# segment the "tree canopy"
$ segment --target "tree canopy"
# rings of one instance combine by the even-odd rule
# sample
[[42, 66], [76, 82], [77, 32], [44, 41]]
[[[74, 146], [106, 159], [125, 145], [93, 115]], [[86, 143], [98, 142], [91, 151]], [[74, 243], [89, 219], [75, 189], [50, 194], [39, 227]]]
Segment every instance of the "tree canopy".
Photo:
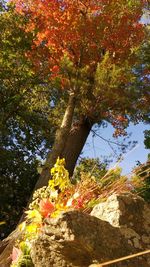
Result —
[[[50, 81], [58, 81], [62, 96], [64, 91], [74, 91], [76, 95], [77, 111], [84, 116], [88, 116], [94, 123], [106, 120], [113, 124], [116, 129], [116, 135], [121, 134], [123, 129], [128, 125], [128, 121], [132, 119], [135, 121], [142, 113], [142, 106], [148, 103], [145, 94], [145, 88], [140, 86], [132, 88], [136, 77], [132, 67], [137, 61], [137, 51], [139, 46], [144, 39], [144, 27], [140, 22], [142, 11], [145, 1], [109, 1], [50, 1], [25, 1], [15, 0], [16, 6], [18, 12], [28, 18], [28, 22], [26, 26], [26, 31], [36, 34], [35, 38], [32, 45], [32, 50], [27, 53], [36, 68], [43, 66], [43, 74], [48, 71]], [[45, 51], [46, 63], [41, 56]]]

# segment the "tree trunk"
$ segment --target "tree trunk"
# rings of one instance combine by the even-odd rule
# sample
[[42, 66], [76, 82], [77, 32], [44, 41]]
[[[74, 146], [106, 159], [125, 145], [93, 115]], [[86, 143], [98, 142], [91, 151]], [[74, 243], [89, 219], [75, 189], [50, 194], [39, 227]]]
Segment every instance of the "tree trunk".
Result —
[[69, 175], [72, 176], [77, 160], [83, 148], [87, 138], [93, 125], [89, 120], [85, 118], [77, 125], [73, 125], [72, 127], [69, 135], [65, 146], [63, 152], [60, 156], [62, 157], [60, 158], [65, 158], [66, 164], [66, 168], [69, 172]]
[[63, 118], [62, 123], [59, 129], [57, 130], [54, 144], [52, 150], [48, 154], [46, 161], [39, 179], [38, 180], [35, 186], [34, 191], [37, 189], [42, 187], [43, 186], [47, 186], [48, 182], [48, 181], [50, 178], [50, 170], [54, 165], [57, 159], [62, 153], [64, 149], [71, 127], [74, 113], [75, 103], [75, 97], [74, 93], [70, 93], [68, 104]]
[[59, 133], [59, 139], [56, 135], [56, 140], [54, 144], [54, 146], [52, 150], [49, 154], [44, 167], [41, 175], [38, 181], [34, 190], [38, 189], [39, 188], [48, 184], [48, 180], [50, 179], [50, 170], [54, 165], [58, 157], [63, 158], [65, 158], [66, 166], [65, 166], [68, 171], [70, 176], [72, 176], [77, 160], [83, 148], [87, 138], [93, 125], [87, 118], [83, 118], [79, 123], [72, 124], [70, 131]]

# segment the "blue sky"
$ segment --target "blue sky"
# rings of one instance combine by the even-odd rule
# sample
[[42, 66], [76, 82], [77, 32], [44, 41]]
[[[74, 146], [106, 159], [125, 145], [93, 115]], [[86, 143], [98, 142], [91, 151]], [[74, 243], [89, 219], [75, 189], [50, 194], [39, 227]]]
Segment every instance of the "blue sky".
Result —
[[[130, 124], [130, 125], [127, 130], [128, 133], [131, 133], [131, 136], [128, 141], [133, 141], [133, 140], [138, 142], [135, 147], [131, 150], [127, 149], [127, 151], [124, 155], [124, 159], [118, 165], [122, 167], [122, 172], [125, 174], [129, 174], [133, 168], [136, 164], [137, 160], [143, 163], [147, 160], [147, 156], [150, 151], [150, 150], [146, 149], [145, 148], [143, 141], [144, 141], [144, 135], [143, 131], [147, 129], [147, 130], [150, 129], [149, 125], [146, 125], [142, 123], [140, 123], [137, 125]], [[102, 156], [107, 156], [111, 154], [114, 159], [114, 161], [110, 164], [111, 168], [116, 162], [117, 161], [115, 157], [114, 153], [110, 147], [107, 142], [98, 137], [92, 137], [92, 133], [91, 133], [88, 138], [86, 143], [83, 149], [83, 152], [82, 157], [88, 157], [93, 158], [97, 157], [102, 160]], [[98, 130], [98, 134], [104, 138], [109, 139], [114, 141], [118, 141], [117, 140], [112, 138], [112, 133], [113, 135], [114, 130], [112, 126], [108, 126], [107, 128], [101, 128]], [[113, 145], [114, 148], [117, 148], [117, 146]], [[119, 137], [119, 141], [123, 140]]]

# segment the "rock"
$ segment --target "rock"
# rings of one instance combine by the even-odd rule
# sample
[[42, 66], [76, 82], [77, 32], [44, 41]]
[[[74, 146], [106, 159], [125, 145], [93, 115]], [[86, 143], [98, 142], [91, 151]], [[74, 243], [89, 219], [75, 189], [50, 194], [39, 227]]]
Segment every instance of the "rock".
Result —
[[[150, 248], [150, 242], [149, 238], [150, 228], [150, 209], [143, 199], [129, 194], [122, 195], [112, 195], [106, 202], [96, 205], [91, 214], [91, 215], [76, 211], [64, 212], [59, 218], [53, 219], [47, 219], [42, 233], [40, 233], [37, 239], [32, 242], [31, 255], [35, 267], [87, 267], [92, 264], [96, 266], [96, 263], [100, 263], [132, 254]], [[135, 267], [140, 266], [145, 267], [149, 267], [150, 264], [148, 255], [138, 257], [125, 261], [120, 262], [111, 266], [122, 267]]]
[[[141, 197], [133, 195], [128, 193], [129, 194], [125, 194], [117, 195], [115, 194], [109, 197], [106, 202], [101, 203], [95, 206], [92, 211], [91, 215], [108, 222], [114, 227], [118, 228], [118, 230], [123, 236], [128, 243], [134, 248], [135, 252], [142, 251], [150, 249], [150, 204], [147, 204]], [[150, 253], [145, 257], [146, 261], [145, 265], [140, 265], [143, 267], [150, 266]]]
[[127, 238], [129, 243], [130, 243], [137, 248], [142, 249], [146, 249], [150, 248], [150, 205], [145, 203], [145, 202], [141, 197], [130, 194], [126, 194], [116, 195], [114, 194], [107, 199], [107, 201], [99, 204], [94, 207], [91, 215], [108, 222], [115, 227], [119, 227], [121, 233]]
[[106, 260], [113, 259], [114, 255], [117, 257], [120, 257], [128, 254], [132, 251], [132, 247], [125, 241], [122, 235], [118, 233], [118, 229], [113, 227], [108, 223], [91, 216], [78, 211], [72, 211], [64, 213], [60, 218], [47, 220], [47, 226], [43, 228], [43, 233], [39, 235], [38, 239], [33, 242], [31, 255], [33, 263], [37, 267], [45, 266], [43, 267], [58, 266], [65, 267], [80, 266], [85, 267], [90, 265], [93, 261], [102, 262]]

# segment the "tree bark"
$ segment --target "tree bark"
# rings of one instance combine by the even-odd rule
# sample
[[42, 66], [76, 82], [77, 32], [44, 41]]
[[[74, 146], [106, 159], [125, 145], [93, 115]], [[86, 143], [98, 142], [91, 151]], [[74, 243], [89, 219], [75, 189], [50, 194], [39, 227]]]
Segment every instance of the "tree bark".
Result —
[[87, 118], [84, 118], [80, 123], [76, 125], [72, 125], [66, 144], [62, 153], [60, 156], [61, 158], [65, 158], [66, 164], [66, 168], [69, 172], [69, 175], [72, 176], [73, 174], [74, 169], [79, 156], [83, 148], [91, 129], [93, 125], [92, 121], [91, 123]]
[[54, 144], [52, 149], [48, 154], [46, 161], [39, 179], [38, 180], [35, 186], [34, 191], [37, 189], [47, 185], [50, 178], [50, 170], [54, 165], [57, 159], [62, 153], [64, 149], [71, 127], [74, 113], [75, 103], [75, 95], [74, 93], [70, 93], [68, 104], [63, 118], [62, 123], [59, 129], [57, 130]]
[[68, 171], [70, 176], [74, 175], [73, 174], [74, 169], [79, 156], [83, 148], [89, 134], [93, 125], [93, 123], [87, 118], [82, 118], [82, 120], [78, 123], [74, 123], [70, 129], [66, 131], [62, 131], [63, 128], [59, 128], [62, 132], [57, 135], [56, 138], [53, 149], [52, 150], [49, 154], [41, 175], [38, 181], [34, 190], [38, 189], [39, 188], [48, 184], [48, 180], [50, 179], [50, 170], [54, 165], [58, 157], [63, 158], [65, 158], [66, 166], [65, 166]]

